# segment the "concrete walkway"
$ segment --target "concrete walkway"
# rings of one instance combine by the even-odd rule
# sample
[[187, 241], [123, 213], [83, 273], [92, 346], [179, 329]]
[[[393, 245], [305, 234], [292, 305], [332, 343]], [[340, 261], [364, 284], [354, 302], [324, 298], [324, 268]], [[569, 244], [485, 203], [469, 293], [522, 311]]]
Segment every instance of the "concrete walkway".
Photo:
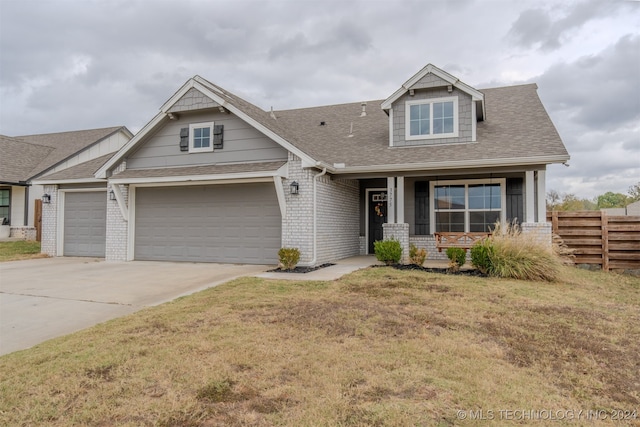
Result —
[[372, 255], [356, 256], [336, 261], [333, 266], [323, 268], [307, 273], [289, 273], [267, 272], [258, 273], [253, 276], [257, 277], [271, 279], [306, 281], [331, 281], [339, 278], [354, 271], [374, 265], [382, 264]]

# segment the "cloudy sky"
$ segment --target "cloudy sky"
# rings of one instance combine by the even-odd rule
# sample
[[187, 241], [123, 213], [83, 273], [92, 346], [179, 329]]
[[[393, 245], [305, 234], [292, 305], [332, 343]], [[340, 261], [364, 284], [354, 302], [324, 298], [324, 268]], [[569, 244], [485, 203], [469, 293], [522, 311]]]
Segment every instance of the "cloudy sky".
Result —
[[553, 164], [548, 171], [548, 189], [590, 198], [607, 191], [626, 193], [629, 186], [640, 181], [640, 2], [619, 0], [553, 1], [472, 0], [364, 1], [305, 0], [273, 1], [49, 0], [0, 0], [0, 133], [11, 136], [123, 125], [136, 132], [157, 113], [160, 106], [192, 75], [200, 75], [263, 108], [282, 109], [385, 98], [429, 62], [477, 88], [537, 82], [541, 98], [572, 157], [569, 168]]

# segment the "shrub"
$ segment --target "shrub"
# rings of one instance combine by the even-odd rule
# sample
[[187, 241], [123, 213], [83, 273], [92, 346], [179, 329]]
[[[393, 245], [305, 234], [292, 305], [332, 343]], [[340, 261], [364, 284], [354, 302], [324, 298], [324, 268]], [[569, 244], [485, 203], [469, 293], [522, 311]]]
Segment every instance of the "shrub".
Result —
[[502, 225], [497, 222], [491, 237], [475, 245], [472, 249], [472, 262], [481, 270], [485, 267], [486, 273], [491, 276], [524, 280], [551, 281], [555, 280], [559, 273], [561, 262], [551, 249], [544, 246], [533, 235], [522, 234], [517, 224], [510, 224]]
[[427, 257], [427, 253], [426, 249], [416, 247], [414, 244], [410, 244], [409, 259], [410, 263], [422, 267]]
[[295, 248], [282, 248], [278, 251], [278, 255], [281, 268], [288, 270], [293, 270], [296, 266], [299, 261], [300, 253], [299, 249]]
[[395, 264], [399, 262], [402, 256], [402, 249], [401, 245], [399, 241], [395, 239], [386, 239], [388, 240], [376, 241], [374, 243], [374, 250], [376, 257], [379, 261], [383, 262], [387, 265]]
[[484, 274], [488, 274], [491, 266], [491, 257], [493, 253], [493, 245], [491, 239], [484, 239], [475, 243], [470, 252], [472, 265]]
[[446, 254], [450, 261], [450, 266], [455, 272], [462, 266], [463, 266], [466, 261], [466, 252], [463, 248], [451, 247], [446, 249]]

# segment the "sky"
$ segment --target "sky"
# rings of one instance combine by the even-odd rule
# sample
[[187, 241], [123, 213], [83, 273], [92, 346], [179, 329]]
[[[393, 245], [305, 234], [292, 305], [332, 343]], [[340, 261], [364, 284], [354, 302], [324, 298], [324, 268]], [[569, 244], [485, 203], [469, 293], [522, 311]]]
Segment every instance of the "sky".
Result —
[[640, 182], [640, 1], [604, 0], [527, 1], [497, 0], [340, 1], [328, 0], [247, 1], [79, 0], [0, 0], [0, 134], [13, 136], [125, 125], [135, 133], [143, 127], [183, 83], [197, 74], [263, 108], [278, 110], [386, 98], [429, 62], [478, 89], [537, 82], [538, 93], [571, 156], [570, 166], [550, 165], [547, 174], [547, 189], [590, 199], [608, 191], [626, 194], [630, 186]]

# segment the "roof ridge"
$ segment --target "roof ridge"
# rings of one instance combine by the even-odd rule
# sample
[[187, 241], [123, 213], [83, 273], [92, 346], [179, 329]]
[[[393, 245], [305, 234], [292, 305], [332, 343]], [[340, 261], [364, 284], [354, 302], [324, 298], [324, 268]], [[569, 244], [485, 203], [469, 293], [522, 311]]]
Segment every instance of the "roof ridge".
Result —
[[38, 136], [53, 135], [67, 134], [84, 132], [95, 131], [108, 130], [112, 130], [121, 129], [127, 126], [122, 125], [118, 125], [120, 126], [115, 126], [99, 128], [84, 129], [68, 131], [54, 132], [49, 133], [31, 134], [19, 135], [12, 138], [34, 137]]
[[373, 100], [355, 101], [351, 102], [347, 102], [335, 104], [329, 104], [317, 106], [294, 108], [278, 110], [274, 110], [275, 113], [282, 112], [298, 111], [315, 109], [331, 107], [337, 107], [349, 105], [360, 105], [364, 102], [369, 103], [369, 102], [373, 103], [380, 102], [380, 105], [385, 99], [375, 99]]

